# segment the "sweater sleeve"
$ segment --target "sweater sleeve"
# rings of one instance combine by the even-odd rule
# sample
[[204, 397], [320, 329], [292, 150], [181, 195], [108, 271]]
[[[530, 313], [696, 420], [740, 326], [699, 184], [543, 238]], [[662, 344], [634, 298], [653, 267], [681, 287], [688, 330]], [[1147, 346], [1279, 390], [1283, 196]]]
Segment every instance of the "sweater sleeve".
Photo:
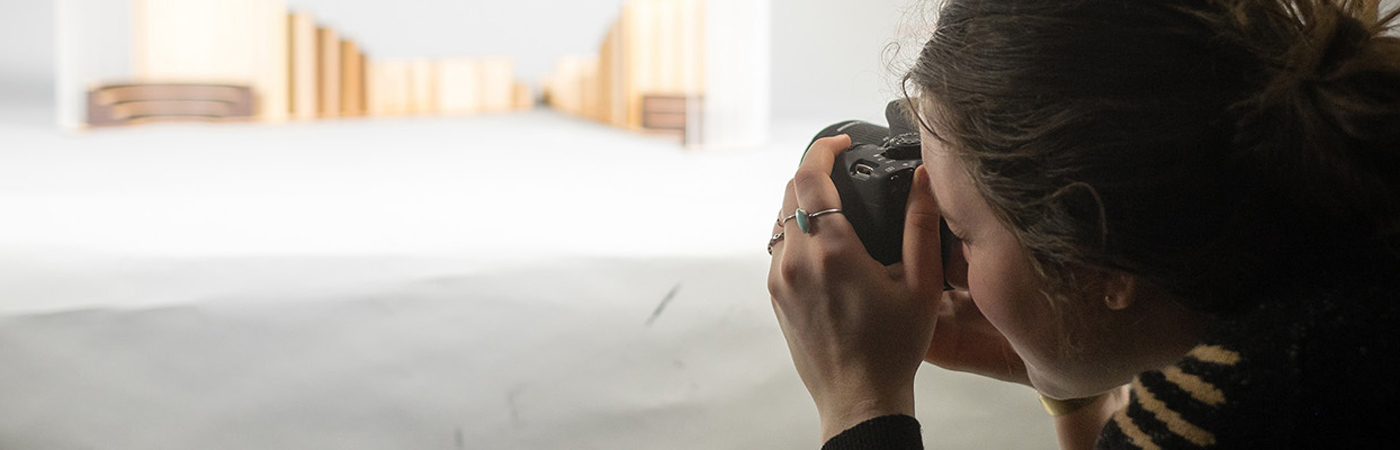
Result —
[[823, 445], [822, 450], [923, 450], [920, 423], [915, 418], [905, 415], [890, 415], [867, 420], [833, 437]]
[[1297, 365], [1287, 360], [1287, 353], [1238, 339], [1234, 345], [1203, 344], [1193, 349], [1180, 361], [1161, 370], [1141, 373], [1132, 381], [1129, 403], [1114, 414], [1107, 424], [1097, 443], [1097, 450], [1202, 448], [1294, 448], [1291, 435], [1298, 430], [1291, 416], [1299, 409], [1297, 388], [1291, 368]]

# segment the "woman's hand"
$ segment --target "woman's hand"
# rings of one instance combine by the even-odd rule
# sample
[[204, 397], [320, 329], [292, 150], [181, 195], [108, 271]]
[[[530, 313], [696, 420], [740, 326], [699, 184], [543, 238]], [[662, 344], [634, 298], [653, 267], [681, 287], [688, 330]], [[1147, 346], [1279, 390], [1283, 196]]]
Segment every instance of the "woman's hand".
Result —
[[[786, 236], [774, 245], [768, 283], [772, 302], [798, 372], [814, 400], [822, 420], [823, 441], [865, 420], [889, 414], [914, 415], [913, 378], [934, 339], [935, 316], [944, 285], [939, 239], [939, 218], [925, 171], [921, 167], [916, 174], [908, 206], [902, 264], [885, 267], [869, 256], [844, 214], [827, 214], [812, 219], [810, 234], [803, 233], [794, 219], [786, 222], [779, 231]], [[782, 214], [791, 215], [799, 208], [811, 212], [841, 207], [839, 195], [829, 176], [837, 155], [851, 145], [849, 137], [841, 136], [815, 141], [786, 192]]]
[[925, 361], [950, 370], [972, 373], [1005, 381], [1031, 386], [1023, 360], [1017, 355], [1006, 338], [987, 320], [973, 302], [966, 290], [950, 290], [943, 292], [937, 314], [937, 326], [926, 354]]

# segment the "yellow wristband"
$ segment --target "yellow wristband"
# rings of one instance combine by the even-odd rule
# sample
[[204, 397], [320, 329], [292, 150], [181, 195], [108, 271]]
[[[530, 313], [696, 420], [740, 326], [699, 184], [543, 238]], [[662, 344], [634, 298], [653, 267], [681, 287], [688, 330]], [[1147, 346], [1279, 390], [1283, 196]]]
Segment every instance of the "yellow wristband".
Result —
[[1057, 417], [1069, 414], [1080, 410], [1100, 399], [1104, 394], [1094, 396], [1074, 399], [1058, 400], [1047, 397], [1043, 395], [1039, 396], [1041, 402], [1047, 412], [1053, 417]]

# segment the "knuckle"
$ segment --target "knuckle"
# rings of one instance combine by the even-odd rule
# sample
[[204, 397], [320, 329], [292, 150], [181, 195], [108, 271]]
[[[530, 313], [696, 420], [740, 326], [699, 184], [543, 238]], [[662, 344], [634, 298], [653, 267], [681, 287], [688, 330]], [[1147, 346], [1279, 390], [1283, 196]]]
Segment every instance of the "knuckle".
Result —
[[795, 191], [800, 192], [809, 191], [819, 187], [825, 182], [829, 182], [829, 174], [815, 169], [807, 168], [803, 168], [798, 171], [792, 181]]
[[799, 283], [805, 280], [808, 274], [808, 267], [799, 260], [795, 258], [786, 258], [779, 264], [779, 272], [781, 280], [777, 282], [777, 286], [781, 287], [784, 281], [788, 283]]
[[842, 251], [836, 248], [828, 248], [818, 254], [817, 264], [826, 271], [835, 271], [847, 265], [851, 257], [848, 252]]
[[777, 298], [783, 290], [783, 285], [782, 278], [777, 273], [770, 273], [767, 282], [767, 287], [771, 297]]
[[817, 251], [813, 255], [814, 259], [813, 264], [820, 268], [822, 273], [826, 273], [840, 271], [849, 265], [853, 263], [855, 255], [850, 247], [844, 243], [836, 242], [830, 242], [820, 245]]

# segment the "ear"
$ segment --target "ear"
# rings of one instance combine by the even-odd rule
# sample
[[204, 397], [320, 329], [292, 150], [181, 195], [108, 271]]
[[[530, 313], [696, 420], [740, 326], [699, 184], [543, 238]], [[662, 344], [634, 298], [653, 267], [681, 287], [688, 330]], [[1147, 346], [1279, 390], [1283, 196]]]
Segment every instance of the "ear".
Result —
[[1110, 272], [1105, 274], [1103, 282], [1105, 304], [1110, 310], [1119, 311], [1126, 309], [1133, 305], [1139, 297], [1140, 284], [1137, 277], [1119, 272]]

